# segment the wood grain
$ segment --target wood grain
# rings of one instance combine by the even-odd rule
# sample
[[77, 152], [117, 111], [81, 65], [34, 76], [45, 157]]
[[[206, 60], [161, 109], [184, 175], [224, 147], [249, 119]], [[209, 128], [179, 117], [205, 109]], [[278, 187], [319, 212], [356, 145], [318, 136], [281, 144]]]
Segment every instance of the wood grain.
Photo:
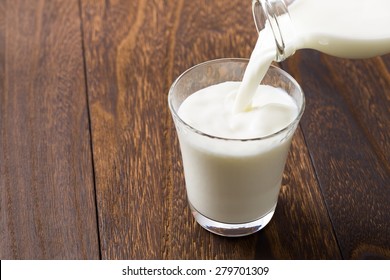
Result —
[[82, 54], [78, 1], [29, 1], [0, 1], [0, 134], [0, 259], [92, 259], [99, 258], [99, 254], [89, 128]]
[[307, 97], [307, 109], [302, 123], [302, 127], [306, 141], [337, 238], [343, 258], [390, 258], [390, 203], [390, 175], [388, 166], [389, 106], [390, 82], [388, 69], [381, 60], [389, 60], [389, 56], [358, 61], [347, 60], [325, 56], [313, 51], [303, 51], [284, 63], [285, 68], [293, 74], [302, 85]]
[[306, 94], [306, 110], [292, 144], [275, 215], [269, 225], [258, 233], [244, 238], [226, 238], [214, 235], [201, 228], [193, 218], [187, 203], [179, 144], [167, 104], [167, 96], [170, 85], [183, 71], [200, 62], [221, 57], [249, 57], [257, 38], [250, 5], [238, 0], [225, 1], [185, 0], [162, 1], [124, 0], [0, 0], [0, 259], [337, 259], [390, 259], [390, 192], [389, 141], [390, 55], [364, 60], [348, 60], [330, 57], [315, 51], [301, 50], [280, 65], [298, 80]]
[[166, 95], [168, 88], [166, 73], [168, 66], [167, 42], [172, 24], [171, 17], [177, 7], [174, 2], [148, 1], [82, 1], [82, 15], [87, 68], [87, 77], [91, 115], [94, 158], [102, 256], [103, 259], [158, 259], [162, 257], [168, 235], [169, 225], [168, 219], [170, 186], [167, 184], [169, 167], [164, 161], [168, 153], [165, 142], [167, 111], [161, 108], [166, 108]]

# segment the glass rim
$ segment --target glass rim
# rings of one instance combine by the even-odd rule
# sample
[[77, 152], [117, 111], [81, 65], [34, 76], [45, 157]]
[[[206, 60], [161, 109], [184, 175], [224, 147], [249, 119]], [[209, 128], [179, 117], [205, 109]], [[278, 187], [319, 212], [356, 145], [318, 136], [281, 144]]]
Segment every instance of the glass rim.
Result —
[[173, 92], [176, 86], [183, 77], [194, 69], [209, 64], [219, 63], [226, 62], [233, 62], [248, 63], [250, 59], [242, 58], [220, 58], [202, 62], [191, 67], [186, 70], [175, 79], [170, 88], [168, 94], [168, 105], [173, 117], [190, 130], [199, 135], [204, 136], [211, 139], [215, 139], [229, 141], [245, 142], [250, 141], [257, 141], [269, 139], [281, 134], [289, 130], [297, 124], [301, 118], [303, 114], [305, 107], [305, 95], [301, 87], [297, 81], [288, 73], [282, 69], [274, 65], [271, 65], [266, 74], [267, 75], [271, 69], [279, 73], [289, 79], [299, 91], [302, 97], [302, 104], [297, 115], [292, 122], [287, 125], [281, 129], [271, 134], [264, 136], [260, 137], [248, 138], [232, 138], [222, 137], [202, 132], [202, 131], [195, 128], [182, 120], [178, 113], [174, 108], [172, 101]]

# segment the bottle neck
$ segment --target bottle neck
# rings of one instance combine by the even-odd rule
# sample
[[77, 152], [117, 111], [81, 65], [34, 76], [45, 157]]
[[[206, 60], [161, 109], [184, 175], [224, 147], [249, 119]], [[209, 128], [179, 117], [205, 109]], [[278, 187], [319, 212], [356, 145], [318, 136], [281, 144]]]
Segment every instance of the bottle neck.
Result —
[[275, 41], [277, 50], [276, 54], [275, 61], [279, 62], [284, 60], [295, 53], [296, 49], [296, 42], [295, 33], [288, 10], [287, 6], [283, 0], [252, 0], [252, 10], [255, 23], [257, 30], [260, 34], [263, 29], [267, 28], [271, 28]]

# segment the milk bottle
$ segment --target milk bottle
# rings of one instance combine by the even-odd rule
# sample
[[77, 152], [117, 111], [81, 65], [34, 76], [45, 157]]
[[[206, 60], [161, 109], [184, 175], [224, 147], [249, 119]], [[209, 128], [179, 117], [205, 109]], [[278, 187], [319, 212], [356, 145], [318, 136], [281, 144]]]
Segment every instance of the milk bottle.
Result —
[[252, 55], [234, 106], [234, 112], [238, 113], [249, 109], [254, 95], [254, 90], [261, 81], [272, 61], [281, 61], [294, 54], [296, 50], [307, 48], [314, 49], [335, 56], [346, 58], [365, 58], [390, 53], [390, 0], [384, 0], [260, 0], [253, 0], [252, 8], [256, 26], [259, 33], [258, 41]]
[[254, 0], [252, 8], [257, 29], [261, 32], [268, 24], [271, 28], [277, 48], [277, 54], [275, 60], [281, 61], [290, 56], [298, 49], [311, 48], [335, 56], [346, 58], [367, 58], [390, 53], [390, 0], [384, 0], [269, 0]]

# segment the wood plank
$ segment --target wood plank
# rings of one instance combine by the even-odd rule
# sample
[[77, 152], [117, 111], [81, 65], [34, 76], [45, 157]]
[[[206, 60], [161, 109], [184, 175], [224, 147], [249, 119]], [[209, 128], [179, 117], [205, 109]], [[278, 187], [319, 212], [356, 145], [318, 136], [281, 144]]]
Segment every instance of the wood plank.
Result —
[[390, 172], [390, 128], [390, 110], [390, 71], [385, 62], [386, 60], [390, 62], [390, 55], [363, 60], [342, 60], [329, 57], [324, 61], [329, 69], [333, 68], [338, 70], [337, 74], [332, 75], [334, 82], [338, 88], [348, 87], [348, 91], [344, 90], [340, 90], [340, 94], [348, 107], [349, 110], [366, 137], [376, 155], [388, 172]]
[[388, 165], [389, 147], [389, 94], [390, 78], [388, 70], [381, 61], [387, 57], [355, 61], [330, 57], [313, 51], [301, 51], [284, 63], [285, 68], [295, 76], [302, 85], [307, 97], [306, 117], [302, 122], [303, 131], [335, 232], [343, 257], [348, 259], [373, 258], [390, 258], [390, 203], [390, 177]]
[[0, 147], [0, 259], [99, 259], [99, 249], [94, 198], [94, 192], [89, 127], [82, 53], [79, 8], [77, 1], [45, 1], [16, 0], [12, 1], [0, 1]]
[[[269, 227], [265, 231], [248, 237], [232, 239], [220, 237], [209, 233], [196, 224], [187, 206], [179, 148], [176, 135], [167, 105], [167, 93], [172, 80], [190, 66], [206, 60], [222, 57], [249, 57], [256, 40], [256, 33], [251, 14], [250, 4], [244, 6], [241, 1], [170, 1], [166, 3], [155, 1], [102, 1], [82, 0], [82, 17], [86, 52], [87, 76], [90, 104], [101, 244], [103, 259], [234, 259], [268, 258], [340, 258], [339, 253], [315, 177], [304, 173], [310, 171], [311, 165], [302, 135], [298, 134], [288, 167], [278, 212]], [[302, 216], [308, 219], [300, 223]]]
[[91, 1], [82, 1], [82, 17], [86, 54], [87, 76], [90, 104], [98, 206], [102, 259], [160, 259], [167, 245], [168, 220], [170, 186], [167, 182], [170, 167], [165, 163], [169, 152], [166, 148], [166, 122], [167, 118], [166, 99], [168, 88], [166, 72], [168, 67], [167, 42], [171, 25], [170, 17], [176, 8], [175, 2], [148, 1]]

